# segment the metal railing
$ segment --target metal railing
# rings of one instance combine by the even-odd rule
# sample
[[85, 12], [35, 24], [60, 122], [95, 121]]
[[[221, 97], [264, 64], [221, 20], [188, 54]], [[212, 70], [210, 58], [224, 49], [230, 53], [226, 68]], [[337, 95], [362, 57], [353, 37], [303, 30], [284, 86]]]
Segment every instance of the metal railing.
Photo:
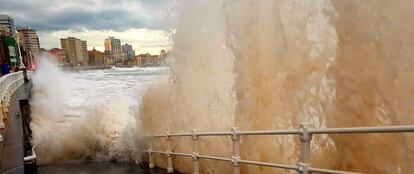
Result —
[[1, 116], [0, 123], [0, 128], [4, 128], [4, 124], [2, 120], [7, 119], [8, 111], [10, 105], [10, 101], [13, 95], [20, 86], [24, 84], [24, 78], [23, 73], [24, 72], [20, 71], [19, 72], [11, 73], [4, 76], [0, 77], [0, 107], [1, 113], [0, 111]]
[[[205, 159], [232, 162], [233, 174], [240, 174], [240, 164], [263, 166], [296, 171], [301, 174], [317, 173], [336, 174], [356, 174], [359, 172], [352, 172], [318, 168], [312, 167], [309, 165], [311, 152], [310, 148], [313, 135], [322, 134], [359, 134], [382, 133], [393, 133], [414, 132], [414, 125], [385, 126], [375, 127], [360, 127], [338, 128], [327, 128], [315, 129], [311, 128], [305, 124], [301, 124], [299, 129], [287, 130], [274, 130], [252, 131], [240, 131], [233, 127], [230, 132], [198, 132], [194, 130], [190, 133], [171, 133], [168, 131], [164, 134], [159, 135], [147, 136], [147, 152], [149, 156], [149, 167], [154, 168], [155, 167], [153, 154], [164, 154], [167, 158], [167, 169], [168, 173], [173, 173], [172, 156], [178, 156], [189, 157], [193, 159], [193, 174], [199, 174], [199, 159]], [[300, 156], [299, 161], [296, 165], [286, 164], [281, 164], [264, 162], [245, 160], [240, 158], [240, 136], [255, 136], [257, 135], [279, 136], [288, 135], [297, 135], [300, 141]], [[215, 137], [220, 136], [230, 136], [232, 141], [232, 158], [203, 155], [199, 154], [198, 147], [198, 142], [199, 138], [204, 136], [211, 136]], [[171, 139], [174, 137], [192, 137], [192, 153], [187, 153], [173, 152], [171, 148]], [[167, 145], [167, 151], [152, 150], [151, 140], [157, 138], [165, 138]]]

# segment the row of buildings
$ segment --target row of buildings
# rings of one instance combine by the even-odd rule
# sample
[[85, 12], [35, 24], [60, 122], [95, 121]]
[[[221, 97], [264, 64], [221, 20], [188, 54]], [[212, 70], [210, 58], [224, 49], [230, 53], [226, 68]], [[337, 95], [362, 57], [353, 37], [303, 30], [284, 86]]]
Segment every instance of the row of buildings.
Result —
[[109, 37], [104, 40], [104, 53], [95, 49], [88, 51], [88, 46], [87, 41], [72, 37], [64, 38], [60, 39], [61, 48], [54, 48], [50, 50], [41, 49], [40, 45], [39, 38], [35, 30], [28, 27], [24, 27], [16, 28], [12, 17], [5, 15], [0, 15], [0, 64], [8, 62], [11, 67], [17, 67], [23, 64], [29, 68], [35, 68], [35, 60], [46, 54], [54, 58], [63, 66], [75, 67], [86, 66], [115, 66], [119, 65], [138, 66], [161, 66], [166, 64], [167, 53], [162, 49], [159, 55], [144, 54], [136, 55], [131, 44], [127, 44], [121, 45], [121, 40], [113, 37]]
[[49, 55], [56, 58], [59, 63], [64, 66], [114, 66], [118, 65], [139, 66], [161, 66], [166, 64], [167, 54], [165, 50], [161, 50], [160, 55], [155, 55], [145, 54], [135, 55], [132, 45], [128, 44], [121, 45], [121, 40], [113, 37], [109, 37], [104, 40], [104, 47], [105, 51], [103, 52], [96, 50], [95, 47], [89, 51], [87, 49], [87, 41], [72, 37], [66, 38], [61, 38], [61, 49], [57, 48], [52, 49], [48, 51]]
[[22, 67], [23, 64], [28, 69], [34, 68], [34, 62], [37, 57], [39, 57], [40, 51], [40, 46], [39, 39], [37, 35], [35, 30], [27, 27], [20, 28], [16, 28], [13, 18], [7, 15], [0, 15], [0, 64], [7, 63], [13, 68]]

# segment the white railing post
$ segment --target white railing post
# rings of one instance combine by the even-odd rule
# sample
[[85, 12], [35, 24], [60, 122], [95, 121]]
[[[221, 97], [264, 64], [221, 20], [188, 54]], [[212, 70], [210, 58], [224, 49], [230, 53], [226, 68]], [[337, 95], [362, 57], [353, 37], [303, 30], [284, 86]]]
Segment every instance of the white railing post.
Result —
[[152, 149], [152, 145], [151, 141], [152, 139], [150, 136], [147, 141], [148, 147], [149, 163], [149, 168], [152, 169], [155, 167], [154, 162], [152, 150], [154, 149]]
[[240, 149], [239, 145], [240, 141], [240, 137], [237, 132], [237, 128], [235, 127], [234, 126], [231, 130], [232, 136], [232, 160], [233, 170], [233, 174], [240, 174], [239, 162], [240, 158]]
[[309, 170], [310, 154], [310, 149], [312, 137], [312, 134], [309, 133], [308, 128], [309, 127], [307, 124], [303, 124], [303, 122], [300, 126], [299, 131], [300, 147], [300, 160], [298, 164], [299, 168], [298, 172], [301, 174], [310, 174]]
[[196, 135], [197, 130], [195, 129], [193, 129], [192, 132], [192, 140], [193, 150], [192, 155], [194, 167], [193, 165], [193, 174], [199, 174], [199, 167], [198, 152], [199, 154], [198, 147], [198, 140], [199, 138], [197, 134]]
[[172, 149], [170, 137], [170, 133], [168, 130], [166, 133], [167, 152], [166, 154], [167, 158], [167, 171], [168, 173], [172, 173], [175, 171], [173, 170], [172, 157], [171, 155]]

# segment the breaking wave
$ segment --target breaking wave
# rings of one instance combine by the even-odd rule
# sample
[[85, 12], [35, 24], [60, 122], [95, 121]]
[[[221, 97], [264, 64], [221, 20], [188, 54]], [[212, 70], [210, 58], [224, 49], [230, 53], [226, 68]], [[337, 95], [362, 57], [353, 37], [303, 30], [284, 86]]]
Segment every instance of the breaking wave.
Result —
[[[177, 29], [173, 39], [174, 44], [169, 62], [172, 74], [171, 78], [153, 85], [143, 98], [140, 111], [144, 132], [158, 133], [168, 130], [172, 132], [188, 132], [192, 129], [203, 131], [215, 131], [230, 130], [234, 125], [242, 130], [286, 129], [297, 129], [302, 122], [310, 123], [315, 128], [413, 124], [414, 100], [411, 96], [414, 88], [413, 63], [414, 47], [413, 12], [414, 2], [399, 0], [395, 1], [323, 0], [309, 1], [295, 0], [265, 1], [239, 0], [217, 1], [193, 0], [177, 5], [179, 9]], [[409, 173], [414, 170], [412, 163], [414, 157], [413, 134], [399, 135], [348, 135], [316, 136], [312, 142], [312, 166], [325, 168], [372, 173]], [[245, 159], [296, 165], [299, 154], [299, 143], [297, 137], [251, 137], [242, 139], [241, 150], [241, 158]], [[219, 156], [230, 156], [229, 141], [225, 139], [201, 139], [200, 150], [202, 154], [213, 154]], [[201, 161], [201, 173], [231, 173], [231, 166], [225, 163], [210, 161]], [[251, 166], [242, 166], [241, 173], [290, 173], [283, 170]], [[180, 171], [190, 173], [192, 168], [191, 159], [176, 157], [174, 161], [174, 168]], [[173, 142], [173, 150], [177, 152], [191, 152], [191, 140], [178, 139]], [[156, 157], [156, 165], [166, 167], [165, 159]], [[166, 150], [162, 143], [156, 143], [154, 149]]]
[[138, 130], [140, 123], [136, 107], [139, 102], [140, 96], [148, 85], [157, 78], [157, 69], [150, 70], [137, 68], [129, 71], [133, 72], [140, 71], [150, 71], [156, 74], [152, 76], [132, 74], [123, 74], [124, 69], [117, 69], [110, 73], [100, 70], [85, 71], [78, 73], [63, 72], [44, 57], [39, 63], [38, 70], [33, 77], [33, 96], [31, 101], [32, 117], [31, 127], [33, 131], [32, 143], [36, 148], [36, 152], [38, 156], [38, 164], [55, 163], [70, 160], [86, 160], [107, 161], [112, 160], [128, 162], [138, 162], [143, 149]]

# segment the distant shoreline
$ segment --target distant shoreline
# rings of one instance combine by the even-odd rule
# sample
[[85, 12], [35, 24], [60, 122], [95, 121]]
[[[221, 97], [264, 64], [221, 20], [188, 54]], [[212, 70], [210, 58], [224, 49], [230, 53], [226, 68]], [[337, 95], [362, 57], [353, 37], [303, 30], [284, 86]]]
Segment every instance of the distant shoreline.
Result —
[[124, 68], [141, 67], [143, 68], [148, 67], [165, 67], [163, 66], [139, 66], [125, 65], [117, 66], [113, 65], [111, 66], [89, 66], [73, 67], [62, 67], [63, 70], [68, 71], [80, 71], [97, 70], [102, 70], [111, 69], [113, 67], [120, 68]]

